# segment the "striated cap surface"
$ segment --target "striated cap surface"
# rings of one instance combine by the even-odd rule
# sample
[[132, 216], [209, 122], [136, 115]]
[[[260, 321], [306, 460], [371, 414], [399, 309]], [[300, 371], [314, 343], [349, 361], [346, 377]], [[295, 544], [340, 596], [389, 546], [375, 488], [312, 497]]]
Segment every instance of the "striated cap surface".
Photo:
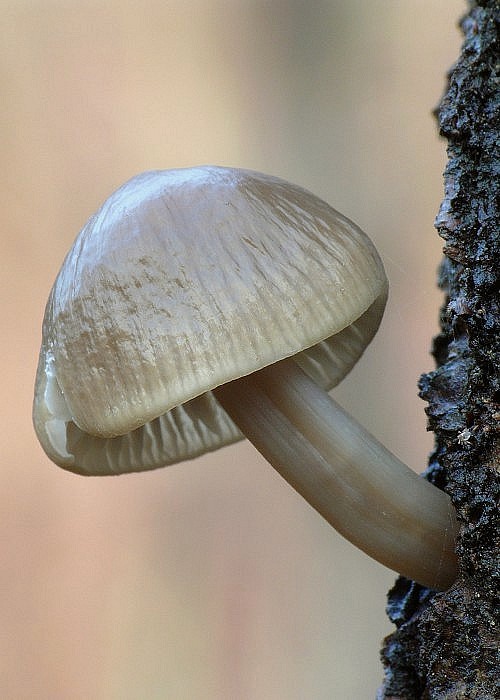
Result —
[[209, 390], [291, 355], [324, 389], [330, 389], [351, 369], [378, 328], [387, 297], [387, 283], [381, 260], [369, 239], [357, 226], [306, 190], [274, 177], [243, 170], [209, 166], [187, 169], [145, 172], [116, 190], [84, 227], [62, 265], [46, 306], [34, 404], [34, 425], [43, 448], [56, 464], [80, 473], [103, 474], [148, 469], [181, 461], [243, 437]]

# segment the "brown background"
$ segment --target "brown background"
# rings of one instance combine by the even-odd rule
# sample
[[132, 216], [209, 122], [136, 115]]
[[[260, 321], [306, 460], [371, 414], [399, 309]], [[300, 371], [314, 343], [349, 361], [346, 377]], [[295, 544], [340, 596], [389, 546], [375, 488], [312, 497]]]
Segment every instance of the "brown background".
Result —
[[83, 479], [53, 467], [38, 446], [31, 427], [31, 399], [44, 303], [63, 257], [84, 221], [113, 189], [140, 170], [212, 163], [247, 167], [279, 175], [315, 191], [362, 226], [380, 249], [391, 284], [391, 296], [382, 329], [359, 365], [336, 392], [336, 397], [396, 454], [420, 472], [433, 441], [425, 431], [424, 405], [416, 396], [416, 377], [433, 365], [428, 351], [442, 297], [433, 284], [441, 246], [432, 226], [441, 196], [445, 151], [431, 115], [461, 41], [456, 25], [463, 2], [334, 0], [327, 2], [220, 0], [15, 1], [2, 3], [0, 34], [2, 176], [1, 239], [2, 366], [0, 506], [0, 697], [7, 699], [67, 700], [283, 700], [371, 698], [380, 680], [379, 639], [391, 629], [384, 615], [385, 593], [394, 576], [343, 541], [244, 443], [186, 464], [147, 474], [105, 479]]

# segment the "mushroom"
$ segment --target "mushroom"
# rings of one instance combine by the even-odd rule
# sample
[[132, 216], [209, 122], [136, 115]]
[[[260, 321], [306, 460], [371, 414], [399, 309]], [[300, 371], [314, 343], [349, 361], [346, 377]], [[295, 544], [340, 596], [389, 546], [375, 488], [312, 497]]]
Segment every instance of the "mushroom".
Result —
[[339, 406], [327, 393], [351, 369], [379, 327], [387, 296], [387, 280], [379, 257], [371, 241], [356, 225], [308, 191], [277, 178], [245, 170], [208, 166], [197, 168], [146, 172], [130, 180], [114, 193], [84, 227], [67, 256], [51, 292], [44, 317], [42, 343], [36, 381], [33, 416], [36, 432], [46, 455], [63, 468], [85, 475], [114, 474], [151, 469], [192, 458], [247, 436], [275, 468], [341, 534], [384, 565], [432, 589], [446, 589], [458, 575], [454, 548], [457, 526], [449, 496], [405, 466]]

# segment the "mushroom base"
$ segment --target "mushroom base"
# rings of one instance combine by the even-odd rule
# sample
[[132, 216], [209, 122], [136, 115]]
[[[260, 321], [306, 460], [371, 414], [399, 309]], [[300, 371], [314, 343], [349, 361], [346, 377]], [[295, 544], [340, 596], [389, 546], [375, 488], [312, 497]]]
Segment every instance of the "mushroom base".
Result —
[[218, 400], [239, 428], [270, 463], [339, 533], [366, 553], [389, 568], [434, 590], [444, 590], [451, 586], [457, 577], [457, 561], [454, 549], [457, 529], [454, 510], [448, 495], [417, 475], [391, 453], [337, 404], [334, 400], [303, 372], [293, 360], [288, 359], [217, 388], [214, 392]]

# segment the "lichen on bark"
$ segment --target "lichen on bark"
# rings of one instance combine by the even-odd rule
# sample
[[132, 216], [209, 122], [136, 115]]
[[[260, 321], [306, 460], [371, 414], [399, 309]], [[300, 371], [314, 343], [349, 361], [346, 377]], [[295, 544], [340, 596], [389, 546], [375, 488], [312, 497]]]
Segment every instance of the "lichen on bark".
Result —
[[500, 0], [469, 0], [469, 11], [461, 22], [464, 40], [459, 60], [449, 73], [447, 89], [436, 112], [441, 135], [448, 140], [448, 162], [445, 172], [445, 194], [435, 225], [445, 243], [438, 281], [446, 297], [440, 315], [441, 331], [432, 344], [437, 368], [419, 379], [420, 394], [427, 403], [428, 426], [435, 434], [435, 446], [425, 476], [449, 493], [456, 509], [460, 527], [457, 549], [460, 565], [460, 577], [451, 589], [438, 595], [400, 577], [388, 597], [388, 615], [398, 629], [385, 640], [382, 656], [385, 668], [385, 681], [377, 696], [384, 700], [500, 698], [499, 659], [500, 602], [499, 525], [500, 479], [500, 314], [499, 152], [500, 96]]

